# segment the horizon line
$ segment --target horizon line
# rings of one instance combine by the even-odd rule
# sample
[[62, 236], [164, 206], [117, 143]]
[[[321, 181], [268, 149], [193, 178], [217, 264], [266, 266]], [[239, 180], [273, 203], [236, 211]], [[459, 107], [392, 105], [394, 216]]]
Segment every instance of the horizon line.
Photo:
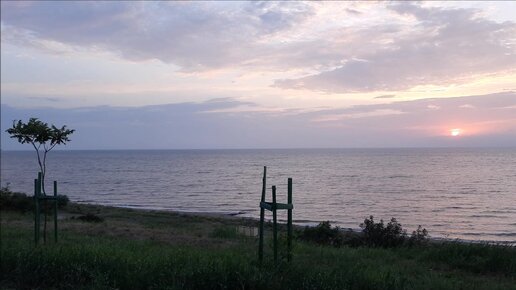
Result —
[[[107, 148], [85, 149], [54, 149], [53, 152], [60, 151], [208, 151], [243, 150], [344, 150], [342, 149], [351, 150], [378, 149], [516, 149], [516, 146], [512, 145], [492, 145], [490, 146], [412, 146], [402, 147], [404, 146], [396, 147], [392, 146], [390, 147], [266, 147], [258, 148], [254, 147], [234, 148]], [[0, 152], [34, 152], [34, 149], [7, 149], [7, 150], [0, 148]]]

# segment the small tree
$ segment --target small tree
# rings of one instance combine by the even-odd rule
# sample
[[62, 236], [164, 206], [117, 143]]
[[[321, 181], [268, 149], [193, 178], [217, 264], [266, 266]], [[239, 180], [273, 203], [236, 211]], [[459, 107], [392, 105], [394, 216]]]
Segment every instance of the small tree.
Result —
[[45, 187], [46, 163], [47, 154], [56, 146], [70, 141], [68, 136], [74, 133], [75, 130], [66, 128], [66, 125], [59, 129], [52, 124], [49, 128], [48, 124], [41, 121], [36, 118], [30, 118], [26, 124], [20, 120], [14, 121], [12, 128], [7, 129], [6, 132], [9, 133], [11, 138], [16, 138], [20, 144], [30, 143], [36, 151], [38, 162], [42, 176], [42, 190], [44, 195], [46, 195]]
[[[58, 128], [53, 125], [49, 127], [48, 124], [41, 121], [36, 118], [30, 118], [28, 122], [24, 124], [21, 120], [15, 121], [14, 119], [12, 128], [7, 129], [6, 132], [11, 135], [10, 138], [16, 138], [20, 144], [30, 143], [36, 151], [38, 162], [42, 176], [42, 191], [44, 196], [46, 196], [45, 186], [46, 164], [47, 154], [56, 146], [70, 141], [69, 135], [73, 134], [75, 130], [66, 128], [66, 126]], [[47, 213], [46, 207], [45, 205], [44, 236], [44, 241], [46, 241]]]

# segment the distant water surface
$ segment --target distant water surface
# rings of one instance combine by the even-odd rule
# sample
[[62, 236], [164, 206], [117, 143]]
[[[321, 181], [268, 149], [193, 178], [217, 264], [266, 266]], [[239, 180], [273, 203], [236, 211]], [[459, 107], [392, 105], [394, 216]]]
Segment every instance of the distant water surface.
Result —
[[[268, 187], [267, 198], [270, 199], [270, 186], [278, 186], [278, 202], [286, 202], [287, 177], [293, 177], [294, 221], [299, 224], [315, 224], [326, 219], [341, 227], [357, 229], [359, 224], [370, 215], [387, 220], [394, 216], [410, 232], [420, 225], [427, 228], [433, 237], [461, 238], [469, 240], [516, 241], [516, 148], [497, 149], [328, 149], [258, 150], [185, 150], [141, 151], [52, 151], [48, 159], [48, 180], [59, 180], [59, 194], [67, 194], [73, 201], [127, 207], [196, 212], [237, 213], [241, 216], [258, 218], [263, 166], [268, 165]], [[32, 194], [35, 175], [38, 170], [35, 153], [30, 151], [18, 152], [1, 152], [1, 184], [10, 183], [11, 189]], [[279, 219], [287, 218], [282, 214]]]

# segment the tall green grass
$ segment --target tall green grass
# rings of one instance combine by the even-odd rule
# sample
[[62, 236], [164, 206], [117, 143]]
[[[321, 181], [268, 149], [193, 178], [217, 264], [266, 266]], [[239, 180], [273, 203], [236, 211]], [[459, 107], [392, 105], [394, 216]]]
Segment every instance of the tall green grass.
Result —
[[[63, 238], [59, 244], [50, 243], [35, 248], [31, 239], [31, 230], [7, 226], [2, 226], [1, 273], [0, 288], [31, 289], [187, 289], [516, 289], [516, 274], [515, 270], [516, 253], [513, 248], [508, 248], [479, 245], [452, 244], [436, 246], [388, 249], [376, 248], [333, 248], [295, 242], [293, 262], [289, 264], [281, 260], [279, 266], [275, 266], [268, 252], [263, 266], [258, 265], [256, 258], [256, 241], [242, 238], [236, 246], [229, 248], [220, 248], [177, 246], [154, 242], [87, 236], [69, 232], [62, 234]], [[225, 231], [217, 229], [216, 237]], [[232, 236], [226, 238], [236, 239]]]
[[446, 243], [442, 245], [435, 246], [430, 250], [424, 252], [419, 259], [431, 261], [447, 265], [452, 268], [457, 268], [480, 274], [484, 273], [499, 274], [511, 277], [516, 277], [516, 249], [514, 246], [482, 244], [471, 244], [465, 245], [461, 243], [453, 242], [455, 243]]

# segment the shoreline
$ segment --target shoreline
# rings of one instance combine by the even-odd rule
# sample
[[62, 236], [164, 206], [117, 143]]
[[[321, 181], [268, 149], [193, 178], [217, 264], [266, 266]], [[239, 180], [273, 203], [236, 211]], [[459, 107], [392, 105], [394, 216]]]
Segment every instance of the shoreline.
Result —
[[[110, 208], [125, 209], [143, 212], [148, 212], [162, 214], [169, 214], [192, 217], [211, 218], [222, 219], [232, 221], [244, 221], [254, 223], [258, 223], [260, 218], [256, 217], [241, 216], [241, 212], [234, 213], [212, 212], [181, 211], [177, 210], [157, 209], [134, 206], [121, 206], [105, 205], [96, 203], [78, 202], [71, 202], [71, 204], [76, 204], [101, 207], [106, 208]], [[516, 240], [512, 241], [484, 240], [474, 240], [458, 238], [432, 237], [430, 232], [428, 239], [430, 243], [452, 243], [477, 244], [499, 245], [502, 246], [516, 247]], [[361, 230], [349, 228], [340, 228], [340, 231], [344, 233], [361, 234]], [[297, 230], [302, 230], [306, 227], [316, 227], [317, 225], [296, 224], [294, 219], [293, 227]], [[266, 219], [266, 223], [272, 219]], [[314, 222], [318, 224], [324, 221]], [[283, 223], [279, 223], [280, 226], [283, 226]], [[407, 231], [408, 237], [411, 234]]]

